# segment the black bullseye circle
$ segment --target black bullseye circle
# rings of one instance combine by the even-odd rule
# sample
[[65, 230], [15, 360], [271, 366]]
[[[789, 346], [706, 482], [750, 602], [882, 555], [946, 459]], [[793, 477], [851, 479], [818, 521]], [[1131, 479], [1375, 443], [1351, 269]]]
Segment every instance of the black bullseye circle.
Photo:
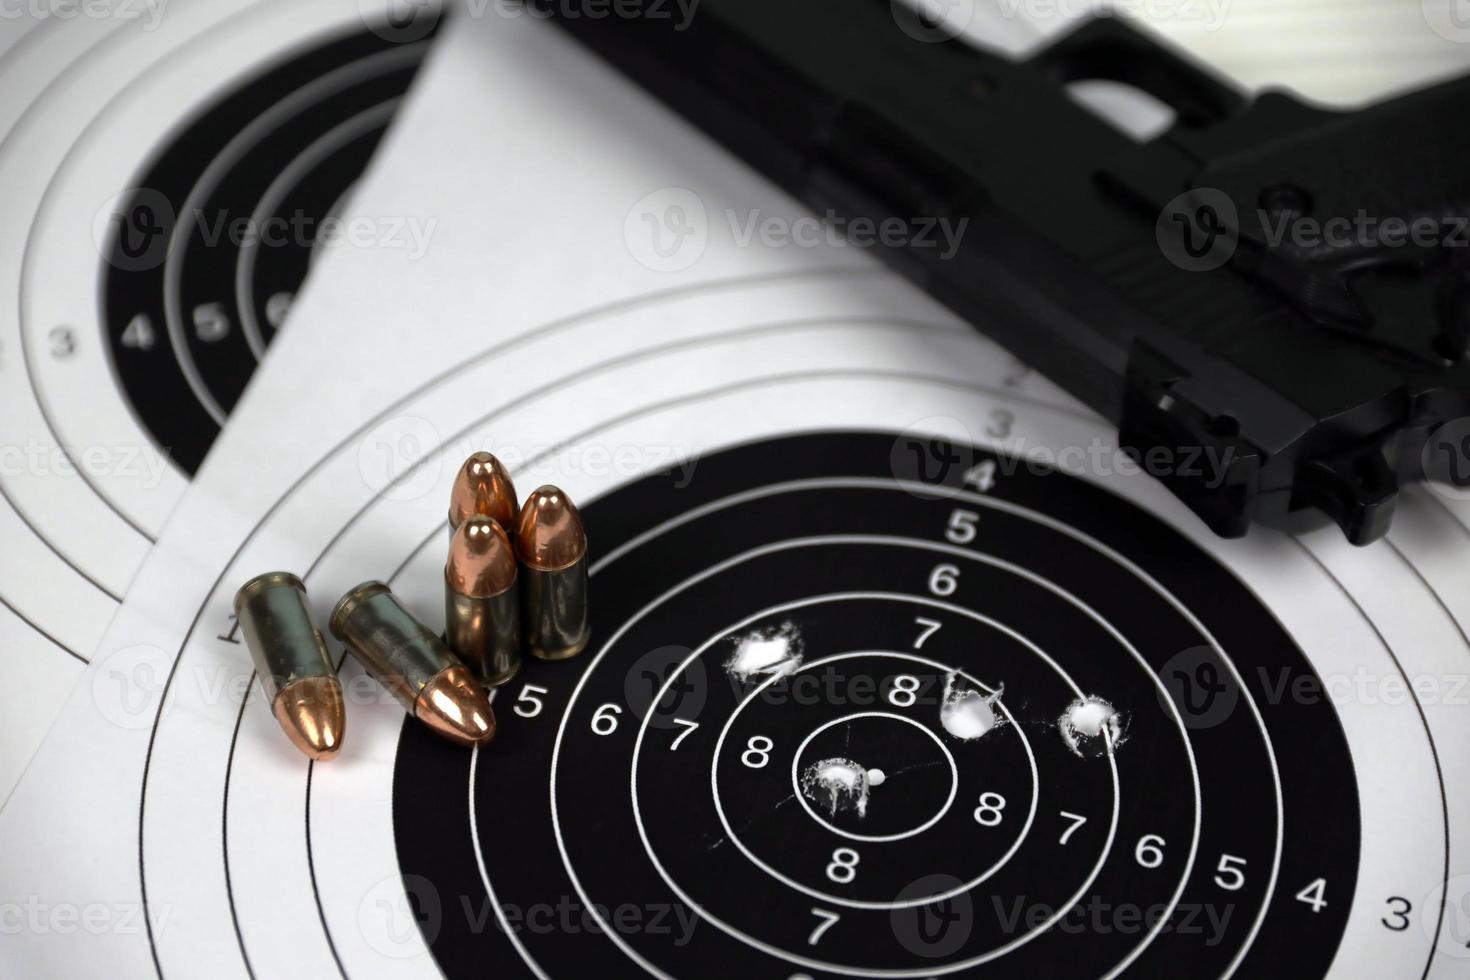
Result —
[[[726, 872], [757, 887], [756, 869], [801, 895], [855, 908], [886, 909], [923, 903], [939, 896], [915, 893], [899, 899], [920, 871], [957, 875], [959, 888], [982, 883], [1012, 856], [1034, 819], [1036, 760], [1023, 732], [1014, 723], [972, 741], [957, 740], [941, 727], [941, 692], [953, 671], [935, 661], [906, 654], [849, 653], [818, 660], [808, 670], [836, 673], [837, 680], [820, 699], [802, 695], [800, 681], [807, 670], [765, 682], [737, 706], [714, 749], [712, 789], [718, 830], [745, 858]], [[640, 774], [635, 800], [649, 846], [673, 879], [703, 905], [717, 906], [718, 898], [699, 896], [704, 859], [682, 865], [678, 851], [655, 844], [678, 833], [676, 825], [658, 827], [668, 809], [649, 805], [682, 781], [678, 771], [661, 765]], [[870, 740], [896, 728], [911, 733], [910, 752], [886, 754], [892, 769], [872, 766], [850, 739], [853, 729], [868, 730]], [[879, 844], [887, 859], [877, 872], [856, 870], [864, 852], [852, 842]], [[917, 777], [931, 786], [932, 806], [905, 788], [925, 768], [937, 771]], [[858, 615], [849, 601], [822, 610], [850, 622]], [[809, 754], [810, 740], [827, 734], [832, 753]], [[893, 831], [867, 816], [881, 806]], [[858, 679], [875, 679], [871, 697], [862, 697]], [[964, 854], [956, 854], [950, 844], [957, 839], [967, 842]], [[802, 620], [814, 627], [819, 618], [810, 612]], [[833, 819], [840, 810], [848, 830]], [[874, 769], [883, 773], [872, 786]], [[701, 811], [684, 810], [687, 819]]]
[[103, 318], [108, 350], [124, 392], [146, 429], [186, 473], [195, 473], [305, 279], [313, 249], [332, 239], [335, 211], [370, 159], [425, 55], [428, 43], [396, 44], [366, 29], [283, 59], [243, 82], [191, 120], [131, 182], [132, 191], [117, 204], [102, 266]]
[[666, 976], [1191, 976], [1324, 975], [1342, 936], [1357, 875], [1358, 799], [1345, 735], [1330, 703], [1271, 696], [1314, 674], [1290, 638], [1246, 588], [1193, 544], [1148, 514], [1089, 483], [965, 446], [875, 433], [824, 433], [767, 441], [702, 458], [692, 483], [661, 473], [615, 491], [584, 510], [591, 543], [594, 642], [577, 661], [533, 664], [495, 699], [501, 733], [472, 759], [406, 724], [395, 770], [395, 833], [401, 872], [432, 883], [441, 911], [426, 939], [447, 977], [503, 971], [574, 977], [591, 971]]

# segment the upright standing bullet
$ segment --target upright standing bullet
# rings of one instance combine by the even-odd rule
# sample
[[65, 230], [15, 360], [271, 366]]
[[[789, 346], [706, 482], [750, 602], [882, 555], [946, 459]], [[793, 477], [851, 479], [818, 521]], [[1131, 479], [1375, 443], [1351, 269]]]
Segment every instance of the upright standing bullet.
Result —
[[466, 518], [453, 535], [444, 572], [446, 604], [446, 639], [449, 646], [471, 669], [484, 684], [496, 686], [508, 681], [520, 669], [520, 616], [515, 552], [505, 530], [491, 517], [476, 515]]
[[312, 760], [324, 761], [335, 757], [340, 750], [345, 727], [345, 706], [343, 693], [322, 635], [313, 621], [306, 601], [306, 589], [298, 577], [288, 572], [272, 572], [253, 577], [236, 592], [233, 605], [247, 647], [275, 717], [295, 746]]
[[468, 746], [488, 742], [495, 734], [494, 716], [486, 696], [472, 674], [428, 628], [414, 618], [382, 582], [370, 581], [357, 586], [338, 602], [331, 615], [330, 628], [366, 668], [413, 716], [447, 739]]
[[509, 533], [516, 527], [518, 512], [516, 491], [509, 475], [498, 459], [489, 452], [477, 451], [469, 456], [462, 465], [453, 483], [448, 518], [451, 535], [470, 516], [481, 515], [493, 518]]
[[567, 659], [581, 652], [589, 640], [587, 542], [580, 514], [565, 493], [555, 486], [542, 486], [528, 497], [521, 511], [516, 538], [517, 553], [522, 567], [520, 589], [522, 600], [522, 617], [526, 646], [531, 654], [543, 660]]

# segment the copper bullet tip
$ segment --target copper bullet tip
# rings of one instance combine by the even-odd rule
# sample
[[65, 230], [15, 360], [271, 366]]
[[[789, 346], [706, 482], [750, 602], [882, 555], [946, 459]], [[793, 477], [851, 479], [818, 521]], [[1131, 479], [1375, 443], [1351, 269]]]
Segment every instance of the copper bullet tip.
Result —
[[500, 595], [515, 584], [517, 573], [516, 557], [507, 534], [496, 521], [488, 517], [476, 515], [468, 518], [459, 526], [452, 537], [445, 571], [446, 585], [460, 595], [477, 598], [487, 598]]
[[420, 692], [415, 705], [414, 716], [446, 739], [468, 747], [488, 742], [494, 737], [496, 725], [490, 704], [478, 683], [464, 666], [456, 664], [445, 669], [433, 677]]
[[449, 513], [450, 528], [458, 528], [466, 518], [475, 515], [483, 515], [493, 518], [506, 528], [515, 527], [518, 516], [517, 497], [511, 478], [499, 460], [489, 452], [477, 451], [469, 456], [461, 467], [453, 483]]
[[346, 714], [342, 689], [336, 676], [323, 675], [299, 678], [291, 681], [279, 691], [272, 704], [273, 713], [293, 744], [307, 757], [317, 761], [326, 761], [335, 757], [341, 749], [345, 726]]
[[579, 512], [565, 492], [554, 486], [546, 485], [531, 493], [521, 511], [516, 543], [517, 554], [522, 562], [538, 570], [553, 571], [568, 567], [578, 561], [586, 554], [587, 540]]

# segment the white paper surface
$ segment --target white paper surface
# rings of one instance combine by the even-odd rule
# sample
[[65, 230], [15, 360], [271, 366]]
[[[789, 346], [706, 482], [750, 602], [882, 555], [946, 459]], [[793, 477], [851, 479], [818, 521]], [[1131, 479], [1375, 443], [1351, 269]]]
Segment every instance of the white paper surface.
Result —
[[[230, 600], [237, 584], [265, 568], [291, 568], [306, 577], [318, 617], [353, 583], [402, 570], [398, 592], [433, 624], [438, 610], [437, 552], [420, 544], [439, 527], [452, 471], [469, 450], [488, 447], [508, 462], [522, 488], [553, 481], [584, 502], [651, 470], [757, 437], [821, 428], [909, 429], [994, 445], [1068, 446], [1109, 438], [1106, 426], [853, 247], [773, 245], [743, 235], [769, 218], [788, 228], [805, 213], [550, 28], [525, 18], [483, 18], [453, 25], [347, 213], [425, 230], [421, 248], [341, 245], [328, 250], [212, 456], [159, 538], [55, 729], [0, 818], [0, 882], [41, 925], [0, 936], [0, 962], [15, 974], [208, 975], [434, 975], [426, 951], [387, 942], [388, 924], [363, 913], [379, 898], [400, 903], [388, 794], [400, 710], [390, 703], [355, 704], [342, 758], [316, 770], [310, 877], [301, 817], [305, 768], [256, 696], [240, 710], [251, 665], [231, 633]], [[1470, 595], [1463, 557], [1470, 534], [1470, 504], [1411, 490], [1388, 542], [1354, 551], [1330, 528], [1299, 540], [1259, 531], [1246, 541], [1220, 542], [1147, 478], [1083, 474], [1151, 509], [1229, 565], [1277, 615], [1323, 674], [1347, 677], [1357, 670], [1452, 679], [1466, 672]], [[1351, 702], [1340, 709], [1361, 781], [1365, 847], [1338, 976], [1419, 975], [1430, 954], [1430, 936], [1418, 927], [1385, 944], [1379, 923], [1386, 894], [1430, 895], [1448, 876], [1466, 882], [1470, 794], [1470, 711], [1448, 699], [1428, 705]], [[56, 913], [102, 906], [99, 929], [68, 928]], [[1457, 977], [1465, 961], [1443, 954], [1429, 975]]]
[[13, 682], [0, 689], [0, 800], [5, 799], [94, 650], [135, 573], [188, 482], [140, 423], [122, 388], [104, 336], [102, 246], [109, 210], [184, 120], [242, 77], [305, 43], [361, 24], [384, 4], [351, 0], [313, 4], [244, 0], [125, 0], [117, 3], [8, 5], [0, 16], [0, 182], [5, 188], [5, 219], [0, 234], [0, 495], [0, 662]]

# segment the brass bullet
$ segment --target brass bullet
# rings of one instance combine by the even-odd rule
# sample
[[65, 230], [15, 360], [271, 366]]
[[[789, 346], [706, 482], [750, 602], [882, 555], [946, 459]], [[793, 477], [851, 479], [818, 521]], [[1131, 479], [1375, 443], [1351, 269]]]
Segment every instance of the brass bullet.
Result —
[[467, 458], [458, 472], [452, 486], [448, 520], [451, 535], [469, 516], [480, 515], [492, 518], [508, 531], [516, 526], [518, 515], [516, 491], [509, 475], [499, 460], [489, 452], [477, 451]]
[[509, 538], [497, 521], [484, 515], [468, 516], [453, 534], [444, 573], [446, 605], [446, 639], [451, 650], [458, 655], [485, 685], [497, 686], [514, 677], [520, 666], [520, 613], [517, 586], [517, 561]]
[[306, 600], [305, 586], [296, 575], [286, 572], [272, 572], [253, 577], [236, 592], [233, 604], [244, 640], [275, 717], [294, 745], [306, 756], [317, 761], [331, 760], [340, 752], [345, 726], [345, 701], [323, 636], [313, 621]]
[[562, 489], [547, 485], [532, 492], [522, 508], [516, 536], [516, 548], [521, 567], [520, 586], [525, 643], [529, 652], [542, 660], [559, 660], [573, 657], [584, 649], [590, 637], [588, 606], [587, 540], [578, 510]]
[[487, 742], [495, 735], [495, 721], [488, 699], [470, 672], [433, 632], [417, 620], [382, 582], [370, 581], [357, 586], [339, 600], [329, 620], [332, 633], [345, 644], [368, 672], [387, 688], [412, 715], [449, 740], [469, 747]]

